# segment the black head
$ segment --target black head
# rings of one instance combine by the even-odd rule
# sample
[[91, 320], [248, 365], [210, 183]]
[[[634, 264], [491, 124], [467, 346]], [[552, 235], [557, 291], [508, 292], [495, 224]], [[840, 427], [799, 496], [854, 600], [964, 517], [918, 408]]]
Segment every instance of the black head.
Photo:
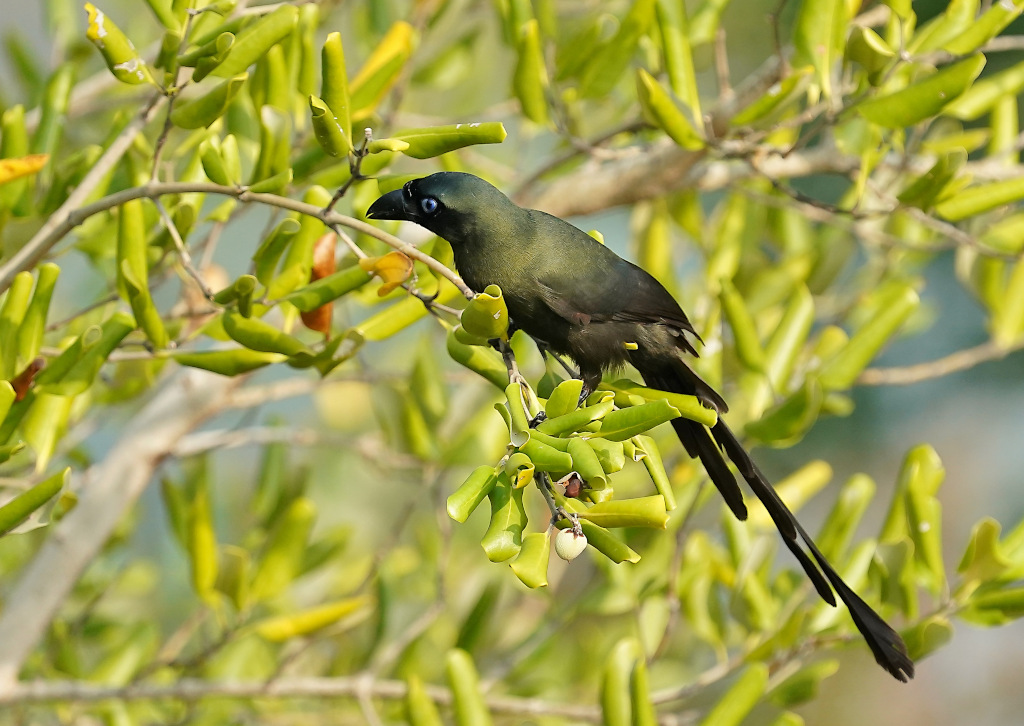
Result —
[[459, 172], [440, 172], [406, 183], [403, 188], [383, 195], [370, 206], [366, 215], [372, 219], [413, 221], [456, 245], [465, 242], [496, 228], [496, 222], [507, 216], [522, 212], [506, 196], [491, 184], [471, 174]]

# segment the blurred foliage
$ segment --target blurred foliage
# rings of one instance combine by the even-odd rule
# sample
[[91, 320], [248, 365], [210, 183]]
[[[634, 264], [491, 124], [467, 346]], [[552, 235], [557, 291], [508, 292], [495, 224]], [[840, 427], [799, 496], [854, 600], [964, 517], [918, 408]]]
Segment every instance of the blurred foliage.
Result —
[[[656, 724], [660, 715], [696, 707], [704, 724], [739, 724], [755, 706], [786, 725], [838, 665], [821, 654], [858, 639], [846, 613], [815, 601], [801, 575], [775, 566], [776, 535], [765, 512], [753, 505], [749, 525], [732, 520], [661, 423], [681, 415], [713, 425], [715, 413], [624, 379], [607, 382], [577, 409], [580, 386], [509, 327], [500, 289], [487, 289], [466, 303], [451, 275], [452, 252], [444, 240], [417, 238], [418, 253], [358, 220], [377, 195], [437, 169], [472, 171], [519, 195], [590, 212], [628, 202], [631, 255], [682, 299], [705, 342], [697, 370], [730, 399], [730, 421], [755, 444], [791, 446], [821, 417], [849, 414], [851, 389], [887, 342], [931, 323], [920, 299], [925, 264], [952, 248], [960, 281], [984, 308], [993, 357], [1024, 346], [1024, 195], [1017, 96], [1024, 86], [1019, 37], [1004, 34], [1024, 4], [959, 2], [920, 22], [912, 4], [807, 0], [768, 20], [782, 47], [737, 87], [730, 86], [723, 1], [395, 0], [278, 4], [165, 0], [87, 4], [45, 3], [55, 45], [46, 62], [15, 35], [7, 40], [15, 76], [0, 81], [0, 473], [0, 577], [12, 584], [69, 513], [106, 443], [153, 391], [172, 385], [182, 365], [262, 382], [322, 381], [291, 417], [214, 418], [260, 457], [246, 462], [216, 442], [165, 462], [155, 476], [161, 493], [134, 508], [72, 590], [21, 672], [23, 679], [138, 688], [135, 699], [86, 703], [73, 688], [0, 715], [0, 722], [229, 723], [302, 712], [303, 722], [382, 722], [482, 724], [493, 722]], [[913, 657], [922, 658], [951, 638], [954, 618], [991, 627], [1024, 616], [1024, 522], [1004, 534], [991, 518], [977, 523], [956, 574], [944, 571], [938, 455], [925, 444], [908, 453], [880, 527], [860, 523], [878, 486], [863, 474], [835, 485], [827, 462], [812, 461], [777, 487], [794, 510], [817, 495], [834, 502], [815, 539], [851, 585], [901, 625]], [[335, 691], [224, 698], [174, 698], [177, 683], [217, 696], [220, 684], [282, 678], [332, 677]], [[567, 565], [551, 557], [550, 506], [578, 513], [591, 555]], [[507, 340], [529, 382], [512, 384], [490, 338]], [[560, 536], [555, 550], [566, 558], [574, 543]], [[510, 562], [512, 576], [484, 561]]]

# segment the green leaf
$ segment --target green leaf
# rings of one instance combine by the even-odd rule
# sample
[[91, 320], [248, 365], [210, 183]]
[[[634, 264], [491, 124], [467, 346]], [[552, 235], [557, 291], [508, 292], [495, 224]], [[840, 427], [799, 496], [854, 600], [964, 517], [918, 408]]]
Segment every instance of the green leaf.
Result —
[[517, 46], [517, 60], [513, 76], [513, 89], [524, 115], [535, 123], [543, 125], [548, 123], [548, 114], [546, 92], [549, 84], [540, 39], [539, 25], [536, 19], [530, 19], [520, 31]]
[[314, 134], [322, 149], [331, 156], [337, 157], [349, 155], [353, 148], [349, 135], [340, 124], [339, 120], [331, 108], [321, 99], [311, 94], [308, 99]]
[[958, 566], [958, 571], [966, 582], [986, 582], [998, 578], [1010, 568], [1013, 564], [1003, 551], [999, 541], [1001, 527], [998, 521], [990, 517], [986, 517], [977, 523], [972, 530], [966, 550]]
[[743, 126], [750, 125], [773, 118], [776, 111], [780, 111], [788, 106], [792, 101], [798, 97], [800, 91], [806, 84], [807, 78], [813, 71], [811, 65], [795, 69], [778, 83], [773, 85], [760, 97], [749, 104], [730, 119], [730, 126]]
[[914, 660], [923, 658], [949, 642], [953, 635], [953, 626], [944, 615], [933, 615], [926, 618], [902, 634], [907, 648], [909, 657]]
[[636, 449], [635, 457], [640, 457], [659, 494], [664, 498], [666, 510], [670, 511], [676, 508], [676, 499], [658, 447], [651, 437], [644, 435], [637, 435], [633, 439]]
[[664, 498], [660, 495], [602, 502], [579, 512], [579, 517], [606, 528], [635, 527], [666, 528], [668, 518]]
[[350, 101], [345, 58], [340, 33], [332, 32], [327, 36], [321, 52], [322, 72], [321, 97], [325, 106], [331, 110], [333, 118], [347, 140], [352, 132], [352, 126]]
[[963, 149], [956, 149], [939, 156], [930, 170], [910, 183], [897, 197], [902, 204], [925, 209], [930, 208], [936, 200], [942, 197], [951, 183], [956, 179], [967, 158], [967, 152]]
[[818, 418], [824, 398], [821, 387], [814, 378], [808, 378], [803, 386], [793, 394], [770, 409], [760, 419], [748, 423], [745, 428], [746, 433], [765, 443], [789, 445], [798, 442]]
[[835, 674], [839, 669], [840, 664], [838, 660], [828, 659], [813, 663], [802, 668], [775, 687], [769, 693], [769, 697], [773, 703], [782, 708], [788, 708], [811, 701], [818, 697], [820, 689], [820, 685], [823, 680]]
[[958, 98], [946, 107], [945, 114], [964, 120], [972, 121], [989, 111], [1002, 98], [1018, 96], [1024, 88], [1024, 63], [1019, 63], [1011, 67], [978, 80]]
[[1024, 7], [1024, 0], [1002, 0], [993, 5], [970, 25], [963, 33], [955, 37], [944, 45], [944, 49], [954, 54], [963, 55], [974, 51], [986, 43], [997, 35], [1020, 15]]
[[991, 210], [1024, 199], [1024, 176], [1015, 178], [973, 186], [961, 191], [954, 196], [937, 204], [934, 210], [941, 216], [950, 221], [959, 221]]
[[297, 24], [299, 12], [295, 6], [286, 4], [278, 7], [258, 21], [246, 27], [238, 33], [225, 59], [211, 73], [220, 77], [231, 78], [244, 72], [252, 65], [267, 54], [270, 48], [291, 35]]
[[[627, 379], [620, 379], [609, 384], [602, 383], [601, 388], [615, 391], [619, 391], [634, 395], [653, 403], [666, 402], [682, 416], [698, 422], [710, 427], [717, 423], [717, 414], [715, 410], [704, 406], [696, 396], [663, 391], [641, 386]], [[663, 409], [653, 409], [646, 409], [636, 415], [645, 416], [654, 411]], [[642, 404], [632, 408], [643, 408]], [[604, 438], [612, 438], [603, 433]]]
[[280, 516], [263, 549], [251, 586], [251, 597], [255, 602], [275, 597], [283, 593], [300, 571], [303, 557], [316, 515], [316, 507], [312, 501], [304, 497], [297, 497]]
[[756, 663], [747, 667], [716, 705], [701, 722], [701, 726], [740, 726], [761, 698], [767, 688], [769, 671], [766, 664]]
[[208, 351], [175, 351], [169, 356], [182, 365], [201, 369], [227, 376], [237, 376], [287, 359], [287, 355], [257, 351], [246, 348], [236, 349]]
[[639, 67], [636, 74], [637, 95], [645, 116], [663, 131], [682, 148], [696, 150], [703, 148], [705, 143], [685, 114], [678, 108], [670, 95], [649, 72]]
[[599, 98], [608, 94], [627, 68], [639, 44], [641, 38], [653, 23], [655, 0], [634, 0], [629, 10], [619, 24], [618, 33], [593, 52], [583, 70], [579, 91], [581, 98]]
[[448, 353], [452, 359], [481, 376], [503, 391], [509, 383], [507, 370], [498, 353], [493, 350], [476, 346], [466, 345], [458, 340], [454, 332], [450, 332], [447, 337], [446, 345]]
[[550, 554], [550, 538], [547, 532], [534, 532], [524, 535], [521, 548], [518, 556], [511, 564], [512, 571], [523, 584], [532, 589], [547, 586], [547, 572]]
[[583, 380], [574, 378], [560, 383], [554, 388], [545, 405], [545, 412], [549, 418], [556, 418], [571, 413], [577, 409], [583, 385]]
[[646, 432], [660, 424], [680, 416], [681, 412], [664, 399], [660, 399], [639, 405], [612, 411], [603, 418], [600, 433], [601, 437], [614, 441], [621, 441]]
[[871, 122], [890, 129], [898, 129], [913, 125], [939, 114], [948, 104], [967, 90], [986, 64], [986, 58], [981, 54], [950, 65], [898, 91], [866, 100], [853, 107], [858, 113]]
[[41, 508], [61, 491], [67, 482], [70, 472], [70, 466], [60, 472], [38, 483], [15, 497], [0, 507], [0, 537], [9, 533], [27, 520], [33, 513]]
[[698, 132], [703, 132], [703, 123], [696, 77], [687, 24], [687, 12], [683, 0], [656, 0], [656, 18], [661, 35], [665, 69], [667, 73], [671, 90], [690, 110]]
[[88, 14], [87, 37], [101, 53], [110, 71], [119, 81], [130, 84], [152, 83], [152, 77], [148, 67], [131, 42], [110, 18], [90, 3], [85, 3], [85, 9]]
[[595, 451], [585, 440], [579, 437], [571, 437], [567, 449], [572, 459], [574, 469], [591, 488], [601, 490], [605, 488], [608, 482], [607, 477]]
[[296, 338], [283, 332], [274, 326], [256, 318], [246, 318], [238, 313], [229, 310], [224, 312], [222, 319], [225, 332], [234, 340], [249, 349], [254, 351], [292, 356], [302, 353], [310, 353], [307, 347]]
[[606, 658], [601, 681], [601, 702], [603, 722], [606, 726], [630, 726], [633, 722], [633, 708], [631, 694], [631, 678], [634, 666], [640, 654], [640, 644], [633, 638], [625, 638], [615, 644]]
[[417, 159], [432, 158], [470, 145], [502, 143], [507, 135], [503, 125], [498, 122], [475, 122], [449, 125], [409, 129], [393, 134], [390, 138], [408, 143], [408, 147], [401, 152], [405, 155]]
[[188, 503], [187, 522], [187, 549], [190, 562], [193, 588], [200, 597], [211, 605], [216, 602], [214, 590], [218, 574], [218, 553], [217, 542], [213, 524], [211, 506], [205, 470], [194, 486]]
[[480, 544], [491, 562], [503, 562], [517, 555], [522, 545], [522, 532], [527, 522], [522, 500], [523, 489], [514, 489], [506, 473], [502, 472], [498, 477], [488, 496], [491, 502], [491, 516], [489, 526]]
[[748, 368], [756, 372], [764, 372], [766, 363], [764, 351], [759, 340], [754, 321], [742, 297], [729, 280], [721, 280], [720, 299], [723, 313], [732, 331], [737, 355], [742, 363]]
[[359, 289], [372, 279], [372, 275], [355, 265], [317, 280], [286, 295], [283, 299], [293, 305], [302, 312], [312, 311], [349, 293]]
[[448, 652], [445, 659], [445, 668], [446, 678], [452, 693], [454, 718], [456, 726], [489, 726], [492, 722], [490, 714], [480, 688], [479, 677], [470, 654], [460, 649], [453, 649]]
[[226, 111], [231, 102], [248, 79], [248, 73], [242, 73], [219, 84], [203, 95], [184, 103], [177, 103], [170, 115], [171, 122], [180, 128], [189, 129], [197, 129], [203, 127], [208, 127], [221, 117]]
[[414, 673], [408, 677], [405, 704], [406, 715], [411, 726], [443, 726], [443, 722], [435, 705], [428, 695], [420, 678]]
[[850, 5], [842, 0], [809, 0], [801, 3], [795, 23], [794, 37], [797, 65], [808, 63], [814, 67], [819, 87], [826, 98], [831, 98], [833, 94], [833, 75], [843, 54], [845, 39], [850, 17]]
[[[537, 432], [532, 432], [530, 440], [518, 449], [529, 457], [538, 470], [550, 473], [557, 477], [567, 474], [573, 470], [573, 461], [570, 455], [551, 446], [541, 440]], [[571, 440], [562, 439], [566, 447]]]
[[507, 340], [508, 334], [509, 317], [505, 301], [500, 288], [496, 285], [488, 285], [484, 291], [475, 295], [461, 314], [461, 323], [464, 330], [471, 335], [487, 340], [498, 338]]
[[614, 400], [610, 397], [595, 404], [576, 409], [566, 414], [543, 421], [536, 427], [537, 431], [554, 436], [579, 431], [593, 422], [602, 419], [611, 412], [614, 407]]
[[292, 613], [264, 618], [253, 623], [251, 627], [259, 636], [272, 642], [283, 642], [292, 638], [305, 636], [332, 625], [356, 612], [366, 609], [372, 602], [368, 596], [355, 596]]
[[916, 292], [909, 285], [892, 290], [884, 300], [879, 302], [878, 313], [858, 330], [845, 346], [823, 364], [818, 378], [825, 391], [844, 390], [853, 385], [857, 377], [867, 366], [879, 351], [899, 329], [917, 307], [920, 301]]
[[412, 53], [415, 31], [412, 25], [403, 21], [395, 22], [378, 44], [349, 86], [350, 102], [352, 122], [356, 123], [369, 117], [396, 81]]

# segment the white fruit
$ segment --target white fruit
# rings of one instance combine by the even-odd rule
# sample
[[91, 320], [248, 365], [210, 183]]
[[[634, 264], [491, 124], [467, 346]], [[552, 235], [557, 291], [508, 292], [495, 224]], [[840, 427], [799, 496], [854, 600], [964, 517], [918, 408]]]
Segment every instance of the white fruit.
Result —
[[576, 535], [570, 527], [559, 531], [555, 538], [555, 551], [558, 556], [564, 560], [568, 561], [572, 561], [582, 553], [587, 545], [587, 537], [581, 533]]

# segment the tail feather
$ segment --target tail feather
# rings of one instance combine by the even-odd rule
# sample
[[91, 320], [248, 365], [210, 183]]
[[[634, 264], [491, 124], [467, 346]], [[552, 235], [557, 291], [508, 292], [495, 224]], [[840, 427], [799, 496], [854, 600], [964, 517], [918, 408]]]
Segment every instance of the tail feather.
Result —
[[[690, 456], [699, 459], [730, 508], [739, 519], [746, 519], [747, 511], [737, 483], [726, 461], [726, 456], [732, 461], [775, 523], [787, 547], [798, 560], [820, 596], [831, 605], [836, 606], [834, 591], [846, 605], [856, 626], [869, 646], [877, 662], [898, 680], [905, 682], [914, 675], [914, 665], [900, 636], [862, 599], [846, 584], [817, 547], [733, 433], [722, 420], [709, 430], [702, 425], [687, 419], [674, 419], [672, 423], [681, 442]], [[655, 388], [672, 392], [695, 394], [691, 380], [697, 375], [690, 371], [690, 376], [680, 375], [674, 370], [661, 367], [653, 371], [639, 369], [646, 382]]]

